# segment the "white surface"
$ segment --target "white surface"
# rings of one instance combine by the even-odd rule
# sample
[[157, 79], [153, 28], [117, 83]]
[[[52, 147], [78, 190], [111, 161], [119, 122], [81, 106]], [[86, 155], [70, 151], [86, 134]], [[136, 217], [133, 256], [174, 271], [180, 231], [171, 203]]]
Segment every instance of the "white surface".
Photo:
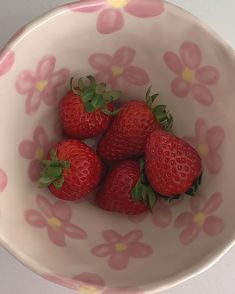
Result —
[[[0, 294], [7, 294], [72, 294], [74, 292], [48, 282], [34, 274], [14, 259], [4, 250], [0, 248]], [[203, 293], [214, 294], [235, 294], [235, 282], [234, 267], [235, 257], [235, 247], [221, 260], [212, 268], [203, 274], [193, 279], [170, 290], [163, 292], [166, 294], [199, 294]], [[219, 33], [235, 48], [235, 21], [234, 17], [235, 5], [235, 0], [169, 0], [174, 3], [188, 10], [205, 21]], [[42, 0], [38, 1], [32, 0], [0, 0], [0, 47], [4, 44], [11, 35], [24, 24], [40, 14], [51, 8], [70, 1], [56, 0]]]

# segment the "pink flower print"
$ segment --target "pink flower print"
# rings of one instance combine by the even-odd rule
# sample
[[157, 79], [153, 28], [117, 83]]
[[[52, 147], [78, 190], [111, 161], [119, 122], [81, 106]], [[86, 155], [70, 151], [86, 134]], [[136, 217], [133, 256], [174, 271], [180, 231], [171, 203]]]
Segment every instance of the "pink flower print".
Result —
[[152, 221], [155, 226], [159, 228], [165, 228], [169, 226], [171, 224], [173, 215], [172, 211], [172, 207], [182, 202], [182, 198], [179, 200], [175, 200], [170, 203], [168, 203], [164, 200], [162, 199], [158, 199], [158, 201], [156, 205], [153, 210], [152, 214], [148, 213], [149, 212], [138, 215], [130, 216], [128, 216], [128, 219], [132, 222], [137, 224], [143, 222], [149, 215], [152, 219]]
[[100, 11], [97, 18], [97, 31], [102, 34], [108, 34], [116, 32], [122, 29], [124, 25], [124, 15], [122, 10], [127, 13], [133, 16], [140, 18], [146, 18], [159, 16], [163, 13], [164, 9], [163, 0], [144, 0], [146, 1], [138, 0], [90, 0], [88, 1], [80, 1], [79, 3], [75, 3], [67, 5], [72, 10], [78, 12], [92, 13]]
[[134, 231], [130, 232], [124, 236], [123, 236], [116, 232], [112, 230], [108, 230], [103, 232], [103, 237], [107, 243], [99, 245], [93, 248], [91, 252], [94, 256], [101, 257], [109, 257], [108, 262], [109, 267], [115, 270], [124, 270], [128, 265], [130, 258], [145, 258], [150, 256], [153, 252], [152, 248], [148, 245], [140, 242], [143, 237], [143, 233], [140, 231]]
[[15, 55], [14, 51], [6, 49], [7, 50], [0, 51], [0, 77], [6, 74], [12, 67], [15, 61]]
[[33, 181], [37, 181], [39, 179], [41, 168], [42, 168], [41, 163], [43, 159], [45, 159], [48, 153], [55, 143], [49, 142], [48, 136], [44, 128], [39, 126], [34, 131], [32, 140], [25, 140], [20, 143], [19, 148], [19, 152], [22, 157], [26, 159], [30, 160], [28, 171], [29, 178]]
[[48, 106], [51, 106], [55, 104], [57, 100], [57, 91], [58, 87], [64, 85], [69, 76], [69, 69], [61, 69], [55, 72], [56, 58], [53, 56], [49, 56], [41, 59], [38, 64], [36, 71], [26, 70], [22, 71], [19, 75], [16, 82], [16, 88], [19, 94], [26, 96], [26, 101], [25, 106], [27, 115], [30, 115], [36, 112], [39, 108], [42, 101]]
[[217, 84], [220, 78], [220, 74], [217, 68], [213, 66], [207, 65], [202, 65], [202, 53], [199, 47], [194, 43], [188, 42], [184, 42], [180, 48], [179, 56], [173, 52], [169, 51], [164, 55], [164, 60], [169, 69], [178, 76], [172, 81], [171, 85], [171, 89], [174, 94], [178, 97], [182, 98], [188, 96], [189, 94], [201, 104], [206, 105], [211, 105], [214, 99], [213, 95], [209, 88], [211, 86]]
[[5, 172], [0, 168], [0, 193], [1, 193], [6, 189], [8, 182], [8, 178]]
[[175, 228], [184, 228], [179, 237], [180, 242], [184, 245], [187, 245], [193, 242], [199, 235], [202, 230], [207, 236], [215, 236], [222, 232], [224, 228], [224, 221], [220, 218], [211, 214], [218, 209], [222, 202], [222, 194], [216, 191], [207, 201], [203, 193], [198, 195], [190, 201], [191, 212], [185, 212], [181, 214], [176, 218], [175, 223]]
[[196, 148], [202, 159], [207, 170], [213, 175], [215, 175], [219, 173], [223, 165], [221, 157], [219, 153], [219, 150], [225, 139], [225, 133], [223, 128], [219, 126], [215, 126], [210, 128], [209, 129], [204, 119], [201, 118], [196, 121], [195, 126], [195, 137], [185, 137], [184, 139], [190, 143], [190, 144]]
[[105, 284], [103, 279], [98, 275], [93, 273], [89, 273], [85, 272], [72, 278], [63, 278], [58, 275], [54, 275], [48, 274], [43, 275], [44, 278], [52, 282], [68, 288], [70, 288], [79, 291], [79, 293], [84, 294], [99, 294], [102, 289], [104, 288]]
[[83, 229], [76, 225], [71, 223], [72, 214], [72, 210], [70, 206], [66, 202], [62, 201], [58, 201], [54, 203], [49, 202], [45, 196], [37, 195], [36, 202], [40, 210], [38, 211], [33, 209], [29, 209], [25, 211], [24, 215], [27, 222], [32, 226], [39, 228], [46, 228], [48, 233], [49, 239], [56, 245], [61, 247], [66, 246], [66, 237], [77, 239], [87, 239], [87, 234]]
[[103, 53], [98, 53], [91, 55], [88, 61], [93, 68], [99, 72], [96, 75], [96, 79], [100, 82], [104, 82], [111, 85], [112, 88], [120, 87], [120, 82], [125, 82], [137, 86], [141, 86], [146, 85], [149, 81], [149, 77], [147, 73], [142, 69], [133, 65], [132, 66], [136, 53], [134, 49], [127, 47], [121, 47], [115, 52], [113, 56]]
[[145, 293], [141, 290], [135, 287], [116, 287], [118, 288], [113, 288], [107, 289], [102, 293], [104, 294], [143, 294]]

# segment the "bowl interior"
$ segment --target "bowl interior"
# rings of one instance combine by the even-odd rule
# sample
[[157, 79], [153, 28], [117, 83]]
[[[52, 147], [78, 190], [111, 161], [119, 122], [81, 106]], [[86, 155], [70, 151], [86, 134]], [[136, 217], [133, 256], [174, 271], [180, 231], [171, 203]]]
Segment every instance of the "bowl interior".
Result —
[[[127, 293], [140, 293], [160, 290], [187, 278], [215, 261], [232, 243], [234, 236], [234, 206], [232, 170], [235, 165], [233, 126], [234, 88], [233, 75], [235, 67], [234, 55], [228, 46], [190, 14], [172, 5], [158, 1], [96, 1], [79, 2], [57, 9], [24, 28], [3, 50], [0, 59], [0, 138], [1, 142], [0, 163], [0, 188], [1, 196], [0, 233], [3, 244], [15, 255], [34, 270], [49, 279], [84, 293], [111, 293], [123, 291]], [[122, 102], [132, 99], [144, 99], [147, 88], [152, 84], [152, 89], [160, 94], [159, 103], [167, 104], [175, 119], [174, 131], [179, 137], [184, 137], [199, 150], [203, 160], [204, 168], [203, 182], [198, 197], [191, 199], [185, 196], [181, 200], [168, 204], [160, 200], [152, 214], [131, 217], [105, 212], [96, 207], [92, 198], [81, 203], [67, 203], [54, 199], [47, 190], [39, 190], [36, 182], [39, 170], [39, 163], [53, 143], [61, 138], [61, 132], [58, 121], [58, 103], [69, 87], [70, 76], [80, 77], [89, 74], [93, 74], [112, 88], [122, 88]], [[87, 141], [93, 148], [97, 142], [92, 139]]]

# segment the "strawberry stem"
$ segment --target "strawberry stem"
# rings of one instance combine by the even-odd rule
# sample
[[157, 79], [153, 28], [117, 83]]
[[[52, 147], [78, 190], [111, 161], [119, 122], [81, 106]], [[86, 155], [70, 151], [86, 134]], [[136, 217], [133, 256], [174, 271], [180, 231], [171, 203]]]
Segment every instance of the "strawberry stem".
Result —
[[106, 91], [106, 84], [104, 83], [97, 83], [94, 77], [90, 75], [86, 77], [89, 83], [88, 84], [84, 82], [84, 78], [81, 78], [78, 80], [77, 87], [74, 86], [74, 78], [71, 78], [70, 85], [71, 89], [75, 95], [79, 95], [81, 98], [85, 106], [85, 110], [89, 113], [94, 112], [98, 110], [100, 110], [107, 115], [113, 116], [117, 114], [117, 112], [113, 112], [109, 110], [108, 109], [108, 104], [116, 100], [120, 97], [121, 93], [120, 91]]
[[51, 160], [45, 160], [41, 163], [43, 163], [43, 168], [39, 181], [39, 187], [47, 187], [52, 184], [58, 189], [62, 187], [64, 182], [64, 178], [63, 173], [65, 169], [69, 169], [70, 165], [69, 161], [58, 160], [56, 155], [56, 151], [52, 149], [51, 154]]
[[151, 92], [152, 86], [148, 88], [145, 99], [148, 106], [152, 111], [154, 114], [156, 119], [159, 123], [162, 128], [163, 129], [167, 131], [171, 131], [173, 126], [173, 117], [167, 108], [167, 106], [165, 105], [158, 105], [154, 107], [153, 105], [156, 99], [158, 98], [159, 94], [157, 94], [151, 95]]

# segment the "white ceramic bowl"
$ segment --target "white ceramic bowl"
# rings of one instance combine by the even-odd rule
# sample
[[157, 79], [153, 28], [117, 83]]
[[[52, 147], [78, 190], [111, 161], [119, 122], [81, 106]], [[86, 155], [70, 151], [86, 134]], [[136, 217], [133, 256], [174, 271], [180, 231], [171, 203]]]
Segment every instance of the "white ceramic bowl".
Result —
[[[77, 2], [54, 10], [28, 25], [13, 37], [2, 51], [0, 59], [0, 138], [1, 142], [0, 165], [0, 235], [1, 243], [15, 256], [34, 271], [48, 279], [84, 293], [143, 293], [154, 293], [170, 287], [206, 269], [222, 256], [234, 243], [235, 224], [234, 211], [235, 204], [233, 175], [235, 163], [234, 116], [234, 83], [235, 61], [234, 51], [214, 33], [193, 16], [177, 7], [159, 0], [92, 0]], [[175, 132], [189, 141], [199, 150], [204, 163], [204, 180], [199, 195], [194, 199], [185, 198], [179, 202], [169, 205], [160, 201], [152, 214], [129, 218], [100, 210], [90, 201], [78, 204], [58, 201], [46, 190], [38, 190], [36, 182], [39, 163], [55, 140], [59, 139], [60, 134], [57, 109], [59, 100], [68, 89], [70, 76], [82, 76], [94, 73], [98, 79], [106, 81], [111, 87], [120, 88], [124, 91], [123, 99], [136, 98], [143, 99], [147, 87], [152, 84], [154, 90], [160, 93], [160, 101], [168, 105], [175, 117]], [[94, 140], [88, 142], [94, 145]]]

